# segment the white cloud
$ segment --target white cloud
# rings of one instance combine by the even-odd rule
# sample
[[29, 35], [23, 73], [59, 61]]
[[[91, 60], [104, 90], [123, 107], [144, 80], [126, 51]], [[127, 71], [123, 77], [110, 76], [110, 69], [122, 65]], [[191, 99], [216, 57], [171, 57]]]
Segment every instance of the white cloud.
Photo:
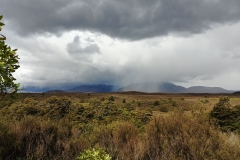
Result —
[[[7, 29], [4, 34], [8, 39], [7, 44], [19, 49], [18, 53], [20, 57], [20, 66], [15, 75], [18, 81], [24, 85], [35, 85], [39, 86], [60, 85], [64, 85], [70, 83], [78, 84], [79, 83], [110, 83], [122, 85], [126, 85], [137, 82], [155, 81], [171, 81], [184, 86], [198, 85], [215, 86], [219, 86], [228, 89], [236, 90], [240, 89], [239, 81], [240, 79], [240, 50], [239, 45], [240, 37], [236, 34], [240, 32], [240, 23], [230, 25], [223, 25], [207, 31], [203, 33], [185, 37], [178, 36], [171, 34], [167, 36], [151, 38], [137, 41], [131, 41], [112, 38], [106, 35], [94, 32], [82, 32], [78, 31], [64, 32], [60, 37], [53, 35], [34, 35], [30, 37], [21, 37], [12, 32]], [[75, 49], [73, 52], [67, 49], [66, 45], [73, 45], [69, 47]], [[67, 52], [78, 54], [81, 56], [73, 56]], [[102, 54], [95, 54], [100, 52]]]

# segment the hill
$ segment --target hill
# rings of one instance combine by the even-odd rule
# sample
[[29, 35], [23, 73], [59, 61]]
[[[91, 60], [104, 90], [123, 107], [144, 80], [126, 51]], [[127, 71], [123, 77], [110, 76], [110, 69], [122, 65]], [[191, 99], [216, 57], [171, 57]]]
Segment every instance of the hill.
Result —
[[137, 83], [126, 86], [118, 89], [118, 92], [129, 91], [136, 91], [154, 93], [154, 92], [173, 93], [233, 93], [233, 91], [231, 91], [218, 87], [212, 87], [198, 86], [194, 86], [187, 88], [180, 86], [174, 84], [169, 82], [160, 82], [158, 83], [154, 82], [152, 83], [148, 82], [146, 83]]
[[[69, 86], [51, 87], [42, 87], [44, 88], [36, 87], [30, 87], [24, 88], [22, 92], [43, 92], [50, 93], [69, 92], [82, 92], [82, 93], [86, 92], [90, 92], [94, 93], [94, 92], [98, 93], [103, 92], [101, 93], [112, 92], [122, 92], [135, 91], [139, 92], [156, 93], [160, 93], [158, 92], [165, 93], [208, 93], [212, 94], [217, 93], [225, 93], [229, 94], [235, 92], [218, 87], [214, 87], [198, 86], [194, 86], [187, 88], [168, 82], [146, 82], [144, 83], [134, 83], [118, 89], [117, 90], [115, 85], [107, 84], [88, 84], [80, 85], [76, 87]], [[233, 94], [239, 94], [239, 92], [237, 92]]]
[[240, 95], [240, 91], [237, 91], [232, 94]]
[[65, 93], [65, 91], [63, 90], [50, 90], [44, 93], [51, 93], [49, 94], [58, 93]]
[[152, 92], [150, 93], [157, 92], [174, 93], [180, 93], [186, 90], [187, 89], [181, 86], [178, 86], [172, 83], [168, 82], [147, 82], [145, 83], [137, 83], [129, 85], [125, 87], [120, 88], [119, 87], [118, 92], [127, 91], [133, 91], [148, 92]]
[[91, 85], [82, 85], [77, 87], [71, 88], [73, 89], [66, 90], [66, 92], [112, 92], [114, 87], [113, 85], [99, 84], [93, 84]]
[[197, 86], [192, 86], [194, 87], [190, 87], [185, 90], [184, 93], [231, 93], [233, 92], [219, 87], [213, 87]]

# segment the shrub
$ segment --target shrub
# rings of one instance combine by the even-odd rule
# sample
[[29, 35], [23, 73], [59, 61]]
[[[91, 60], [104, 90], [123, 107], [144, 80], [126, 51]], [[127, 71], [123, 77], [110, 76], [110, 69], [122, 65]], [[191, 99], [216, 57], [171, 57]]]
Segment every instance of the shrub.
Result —
[[172, 106], [175, 107], [177, 106], [177, 102], [173, 100], [172, 102]]
[[[71, 125], [68, 121], [64, 121], [54, 122], [44, 120], [32, 116], [28, 116], [23, 118], [19, 121], [12, 122], [8, 129], [8, 134], [12, 136], [11, 144], [4, 146], [7, 148], [13, 146], [15, 147], [11, 149], [14, 151], [10, 153], [9, 152], [8, 157], [12, 159], [71, 159], [75, 158], [78, 153], [83, 150], [88, 143], [77, 135], [73, 135], [73, 129]], [[0, 154], [0, 160], [2, 157]]]
[[114, 101], [114, 97], [112, 95], [110, 98], [109, 96], [109, 101]]
[[126, 101], [127, 100], [123, 99], [123, 103], [126, 103]]
[[138, 106], [141, 106], [141, 102], [138, 102]]
[[168, 112], [168, 108], [165, 106], [160, 106], [159, 110], [162, 112]]
[[235, 130], [239, 132], [240, 134], [240, 121], [239, 123], [240, 115], [240, 109], [239, 105], [232, 107], [230, 103], [230, 99], [227, 97], [222, 97], [218, 100], [220, 101], [216, 104], [215, 105], [210, 113], [210, 117], [216, 121], [223, 131], [235, 131]]
[[83, 150], [85, 151], [81, 153], [77, 158], [77, 160], [111, 160], [111, 158], [103, 149], [99, 148], [93, 148], [92, 150], [86, 149], [88, 150]]
[[[233, 143], [230, 143], [228, 136], [223, 134], [216, 128], [215, 128], [209, 123], [207, 118], [202, 115], [202, 113], [185, 114], [184, 112], [177, 112], [171, 115], [163, 116], [154, 116], [153, 120], [147, 125], [146, 132], [146, 139], [147, 141], [144, 146], [147, 148], [145, 152], [148, 155], [149, 159], [176, 159], [180, 160], [189, 159], [187, 160], [196, 159], [238, 159], [240, 146], [239, 140], [237, 140]], [[231, 149], [228, 147], [231, 146]]]
[[159, 101], [155, 101], [153, 105], [156, 106], [160, 105]]

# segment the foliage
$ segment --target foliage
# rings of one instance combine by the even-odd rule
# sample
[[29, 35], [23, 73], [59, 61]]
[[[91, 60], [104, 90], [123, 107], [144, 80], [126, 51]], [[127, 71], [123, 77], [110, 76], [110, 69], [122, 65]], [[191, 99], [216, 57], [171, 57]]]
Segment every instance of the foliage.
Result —
[[110, 96], [109, 99], [109, 101], [114, 101], [114, 97], [112, 96]]
[[220, 101], [215, 105], [210, 113], [210, 117], [214, 119], [220, 126], [223, 131], [236, 131], [240, 133], [240, 105], [237, 105], [233, 107], [230, 103], [230, 99], [227, 97], [222, 97], [218, 100]]
[[[16, 93], [18, 89], [20, 84], [15, 84], [14, 81], [17, 80], [13, 77], [12, 73], [16, 71], [19, 67], [18, 62], [19, 57], [16, 54], [17, 49], [13, 49], [12, 51], [11, 47], [5, 44], [6, 37], [4, 35], [0, 34], [0, 99], [2, 99], [6, 94], [10, 92], [12, 93]], [[1, 20], [3, 16], [0, 16], [0, 30], [0, 32], [2, 28], [1, 27], [2, 26], [5, 24], [1, 22]]]
[[156, 106], [160, 105], [159, 101], [155, 101], [153, 105]]
[[[129, 103], [122, 103], [123, 98], [122, 94], [113, 94], [115, 99], [114, 103], [107, 100], [101, 101], [102, 97], [110, 97], [109, 94], [96, 94], [92, 93], [90, 98], [87, 94], [58, 94], [54, 96], [51, 94], [26, 94], [21, 93], [18, 99], [0, 108], [0, 159], [85, 159], [96, 158], [95, 155], [107, 155], [113, 159], [124, 160], [133, 159], [137, 160], [158, 159], [176, 159], [180, 160], [191, 159], [238, 159], [240, 156], [240, 139], [239, 135], [229, 132], [223, 132], [210, 121], [208, 116], [211, 108], [207, 111], [200, 108], [205, 105], [209, 106], [209, 104], [199, 103], [199, 97], [188, 98], [181, 102], [180, 98], [175, 95], [151, 96], [147, 95], [146, 98], [141, 94], [141, 99], [136, 95], [128, 95]], [[237, 120], [237, 116], [240, 112], [239, 99], [237, 96], [230, 100], [223, 96], [214, 107], [218, 107], [218, 110], [214, 109], [216, 118], [211, 117], [218, 122], [218, 118], [224, 119], [228, 112]], [[160, 105], [154, 108], [153, 102], [159, 99]], [[237, 121], [231, 121], [227, 124], [237, 127]], [[174, 101], [178, 102], [181, 106], [173, 107], [171, 103]], [[209, 98], [210, 104], [218, 99]], [[137, 103], [130, 103], [134, 100], [141, 103], [140, 108]], [[191, 106], [199, 104], [199, 108]], [[188, 107], [188, 111], [183, 110], [184, 107]], [[9, 95], [2, 100], [6, 101]], [[228, 116], [224, 121], [230, 120]], [[80, 103], [82, 99], [85, 103]], [[235, 105], [233, 108], [231, 104]], [[231, 110], [224, 110], [227, 108]]]
[[109, 154], [105, 153], [103, 149], [99, 148], [93, 148], [92, 150], [86, 149], [88, 150], [83, 150], [85, 151], [81, 153], [79, 157], [77, 157], [77, 160], [111, 160], [111, 156], [110, 158]]

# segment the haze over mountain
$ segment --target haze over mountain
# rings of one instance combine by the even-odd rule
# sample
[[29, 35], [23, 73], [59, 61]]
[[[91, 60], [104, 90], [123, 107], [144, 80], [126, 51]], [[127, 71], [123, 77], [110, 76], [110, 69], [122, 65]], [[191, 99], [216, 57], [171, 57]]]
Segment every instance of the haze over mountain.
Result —
[[197, 86], [192, 86], [194, 87], [190, 87], [186, 89], [183, 93], [233, 93], [233, 91], [231, 91], [224, 89], [220, 87], [213, 87]]
[[42, 88], [32, 87], [26, 88], [22, 91], [27, 92], [41, 92], [54, 93], [63, 91], [64, 92], [80, 92], [84, 93], [89, 92], [95, 93], [100, 92], [104, 93], [105, 92], [118, 92], [135, 91], [151, 93], [160, 93], [158, 92], [167, 93], [233, 93], [234, 91], [227, 90], [220, 87], [213, 87], [197, 86], [193, 86], [188, 88], [168, 82], [147, 82], [143, 83], [135, 83], [122, 87], [118, 88], [116, 85], [106, 84], [85, 84], [74, 87], [68, 88], [70, 89], [52, 88]]
[[137, 83], [131, 84], [125, 87], [120, 88], [119, 87], [118, 92], [127, 91], [133, 91], [150, 92], [157, 92], [174, 93], [180, 93], [185, 91], [187, 89], [184, 87], [175, 85], [175, 84], [168, 82], [147, 82], [145, 83]]
[[211, 87], [199, 86], [195, 86], [187, 88], [173, 84], [174, 83], [166, 82], [153, 83], [147, 82], [149, 83], [138, 83], [129, 85], [125, 87], [123, 87], [118, 90], [119, 92], [124, 91], [132, 91], [151, 92], [155, 92], [174, 93], [233, 93], [233, 91], [231, 91], [224, 89], [220, 87]]
[[114, 87], [113, 85], [99, 84], [94, 84], [90, 85], [84, 85], [78, 86], [68, 90], [65, 91], [69, 92], [113, 92]]

